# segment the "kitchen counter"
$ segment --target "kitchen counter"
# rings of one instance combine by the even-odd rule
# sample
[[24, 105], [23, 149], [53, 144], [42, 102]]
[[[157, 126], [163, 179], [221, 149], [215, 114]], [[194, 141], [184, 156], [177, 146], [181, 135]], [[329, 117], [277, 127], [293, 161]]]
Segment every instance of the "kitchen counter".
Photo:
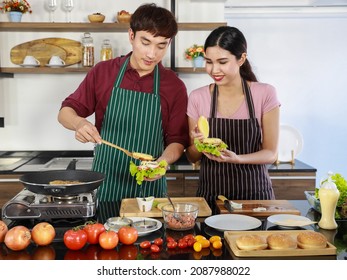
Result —
[[[163, 227], [159, 230], [148, 235], [140, 237], [134, 245], [123, 245], [119, 244], [115, 250], [104, 250], [98, 245], [86, 245], [82, 250], [74, 251], [68, 250], [65, 246], [62, 240], [65, 230], [82, 223], [80, 221], [75, 224], [71, 224], [67, 225], [63, 223], [55, 224], [57, 234], [56, 239], [50, 246], [42, 247], [38, 247], [32, 244], [25, 250], [17, 252], [13, 252], [7, 249], [4, 244], [0, 244], [0, 259], [19, 259], [23, 260], [28, 259], [56, 259], [60, 260], [83, 259], [91, 259], [95, 260], [100, 259], [155, 259], [168, 260], [172, 259], [179, 260], [186, 260], [203, 259], [207, 260], [258, 259], [263, 259], [265, 258], [242, 258], [234, 256], [228, 245], [223, 241], [223, 245], [222, 250], [214, 251], [208, 249], [198, 253], [194, 252], [192, 248], [178, 249], [167, 249], [165, 243], [159, 253], [149, 253], [148, 251], [140, 249], [138, 243], [144, 240], [153, 240], [158, 237], [164, 238], [169, 235], [177, 239], [189, 233], [196, 234], [201, 234], [208, 238], [212, 235], [218, 235], [223, 236], [223, 233], [207, 227], [203, 222], [199, 222], [193, 230], [181, 232], [177, 231], [167, 230]], [[320, 259], [347, 260], [347, 221], [338, 221], [339, 228], [335, 230], [325, 230], [319, 229], [317, 225], [309, 226], [302, 228], [295, 228], [295, 230], [302, 229], [308, 229], [318, 231], [325, 235], [330, 243], [334, 244], [337, 248], [337, 255], [323, 256], [287, 257], [267, 257], [266, 259], [309, 259], [313, 260]], [[320, 214], [313, 210], [305, 200], [294, 200], [289, 202], [300, 211], [302, 216], [305, 216], [314, 221], [319, 221]], [[281, 230], [280, 228], [262, 219], [262, 225], [254, 230]], [[33, 224], [29, 221], [7, 221], [10, 227], [21, 224], [32, 228]], [[104, 223], [108, 217], [97, 216], [96, 219], [102, 223]], [[103, 205], [105, 206], [112, 209], [112, 205]]]
[[[5, 174], [22, 173], [42, 171], [46, 164], [55, 158], [93, 158], [93, 151], [89, 151], [84, 151], [0, 151], [0, 174]], [[272, 164], [267, 166], [270, 173], [274, 173], [286, 171], [287, 172], [316, 172], [315, 168], [299, 160], [295, 160], [295, 164], [288, 163]], [[190, 164], [184, 154], [175, 164], [171, 165], [167, 172], [170, 173], [180, 173], [178, 172], [196, 173], [199, 169], [197, 165]], [[11, 160], [12, 159], [18, 159], [16, 160]]]

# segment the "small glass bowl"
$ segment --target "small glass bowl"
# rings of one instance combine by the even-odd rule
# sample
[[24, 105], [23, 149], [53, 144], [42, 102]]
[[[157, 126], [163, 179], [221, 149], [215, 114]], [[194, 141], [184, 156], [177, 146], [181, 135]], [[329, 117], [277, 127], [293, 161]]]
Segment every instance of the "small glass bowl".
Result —
[[172, 230], [181, 231], [188, 230], [194, 228], [198, 214], [199, 209], [198, 205], [189, 203], [174, 203], [175, 212], [171, 204], [164, 205], [162, 208], [162, 212], [164, 223], [166, 227]]
[[133, 222], [131, 219], [124, 217], [112, 217], [107, 219], [106, 224], [110, 229], [118, 231], [121, 227], [126, 226], [131, 226]]

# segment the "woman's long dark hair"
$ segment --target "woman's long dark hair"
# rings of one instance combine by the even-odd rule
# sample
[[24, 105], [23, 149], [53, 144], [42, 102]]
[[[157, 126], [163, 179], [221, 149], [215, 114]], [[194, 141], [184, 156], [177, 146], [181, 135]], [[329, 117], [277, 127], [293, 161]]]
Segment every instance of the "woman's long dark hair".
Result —
[[[239, 60], [243, 53], [247, 53], [247, 43], [245, 38], [242, 32], [235, 27], [225, 26], [221, 26], [212, 31], [205, 41], [204, 48], [206, 52], [208, 47], [218, 46], [223, 49], [228, 51], [232, 54]], [[243, 79], [250, 81], [257, 81], [257, 79], [247, 58], [240, 68], [240, 74]]]

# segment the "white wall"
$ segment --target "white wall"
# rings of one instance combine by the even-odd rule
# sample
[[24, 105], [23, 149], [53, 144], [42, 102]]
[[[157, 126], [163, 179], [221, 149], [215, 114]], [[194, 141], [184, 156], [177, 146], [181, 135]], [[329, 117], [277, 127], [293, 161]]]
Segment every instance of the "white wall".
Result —
[[241, 9], [233, 8], [227, 10], [228, 24], [239, 28], [247, 37], [249, 58], [259, 79], [274, 85], [277, 89], [279, 98], [282, 104], [281, 109], [281, 122], [294, 126], [302, 133], [304, 140], [304, 147], [302, 153], [298, 155], [299, 159], [317, 168], [317, 174], [318, 182], [330, 170], [341, 173], [347, 176], [347, 168], [346, 164], [347, 154], [346, 144], [347, 134], [347, 112], [346, 108], [347, 100], [346, 76], [347, 62], [347, 41], [346, 37], [347, 23], [347, 13], [345, 9], [333, 10], [320, 8], [314, 9], [302, 9], [294, 12], [289, 9], [280, 9], [273, 15], [273, 9], [265, 9], [259, 14], [259, 9]]

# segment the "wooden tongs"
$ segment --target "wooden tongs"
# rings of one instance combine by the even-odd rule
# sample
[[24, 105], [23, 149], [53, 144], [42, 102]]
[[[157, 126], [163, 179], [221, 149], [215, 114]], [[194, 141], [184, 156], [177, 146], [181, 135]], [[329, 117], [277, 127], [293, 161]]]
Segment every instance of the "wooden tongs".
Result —
[[155, 159], [152, 155], [141, 153], [135, 152], [131, 152], [119, 146], [102, 139], [102, 143], [117, 149], [123, 152], [128, 156], [133, 158], [138, 159], [142, 161], [154, 161]]

